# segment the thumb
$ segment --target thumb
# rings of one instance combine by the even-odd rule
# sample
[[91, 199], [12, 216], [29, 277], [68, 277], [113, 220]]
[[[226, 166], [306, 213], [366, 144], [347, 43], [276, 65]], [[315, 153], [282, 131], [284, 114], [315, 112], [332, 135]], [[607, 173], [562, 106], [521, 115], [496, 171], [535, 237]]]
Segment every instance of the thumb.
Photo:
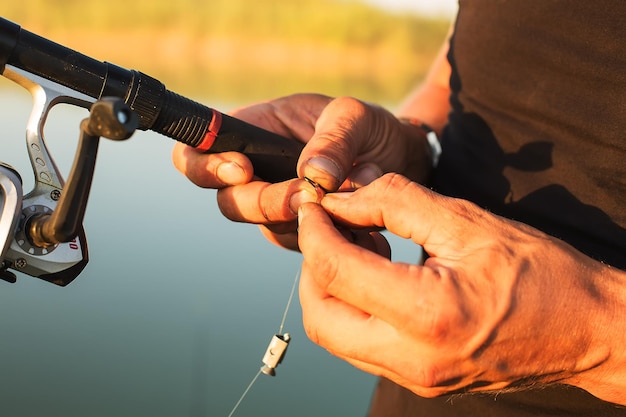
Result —
[[[302, 152], [298, 163], [298, 173], [301, 178], [305, 177], [315, 182], [328, 191], [336, 191], [349, 176], [355, 164], [366, 162], [375, 162], [375, 155], [367, 154], [380, 140], [376, 127], [382, 124], [377, 111], [365, 103], [351, 97], [343, 97], [332, 100], [324, 109], [317, 120], [315, 126], [315, 132]], [[371, 178], [380, 176], [380, 170], [374, 166], [375, 172], [367, 172], [360, 176]]]

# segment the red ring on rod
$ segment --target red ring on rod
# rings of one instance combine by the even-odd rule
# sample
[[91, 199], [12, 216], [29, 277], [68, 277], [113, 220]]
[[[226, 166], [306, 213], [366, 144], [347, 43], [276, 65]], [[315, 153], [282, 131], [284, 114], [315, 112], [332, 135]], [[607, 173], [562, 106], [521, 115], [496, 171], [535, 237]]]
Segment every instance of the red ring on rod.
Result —
[[198, 151], [205, 152], [209, 150], [213, 144], [218, 134], [221, 127], [222, 120], [222, 116], [220, 112], [216, 111], [215, 109], [211, 109], [213, 114], [212, 120], [204, 137], [201, 142], [196, 148]]

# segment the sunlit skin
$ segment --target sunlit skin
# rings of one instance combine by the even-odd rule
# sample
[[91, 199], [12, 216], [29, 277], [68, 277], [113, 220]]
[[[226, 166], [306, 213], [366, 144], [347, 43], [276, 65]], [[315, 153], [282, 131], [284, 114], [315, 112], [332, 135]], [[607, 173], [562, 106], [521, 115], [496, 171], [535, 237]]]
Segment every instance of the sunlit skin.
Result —
[[[573, 248], [530, 227], [495, 216], [468, 202], [438, 195], [397, 174], [389, 174], [353, 193], [328, 194], [320, 205], [306, 204], [300, 210], [299, 242], [304, 258], [300, 295], [304, 313], [304, 324], [310, 338], [338, 356], [371, 373], [386, 377], [426, 397], [464, 390], [491, 390], [557, 381], [581, 386], [597, 396], [615, 402], [624, 403], [624, 326], [623, 322], [625, 274], [587, 258]], [[386, 258], [349, 242], [336, 230], [335, 223], [357, 228], [384, 227], [393, 233], [423, 246], [430, 256], [424, 266], [393, 263]]]
[[[626, 273], [588, 258], [570, 246], [531, 227], [490, 214], [471, 203], [439, 195], [417, 184], [429, 177], [430, 157], [423, 131], [402, 123], [386, 110], [351, 98], [333, 98], [309, 94], [291, 96], [237, 110], [234, 116], [306, 143], [298, 164], [298, 179], [276, 184], [257, 181], [246, 157], [235, 153], [205, 155], [179, 144], [173, 152], [174, 165], [200, 187], [218, 188], [218, 203], [225, 216], [235, 221], [259, 224], [265, 236], [276, 244], [301, 251], [304, 259], [300, 288], [304, 327], [311, 339], [339, 357], [372, 374], [385, 376], [418, 394], [429, 397], [460, 391], [501, 390], [557, 381], [581, 387], [604, 400], [626, 405]], [[416, 117], [440, 130], [447, 114], [447, 66], [444, 47], [425, 83], [409, 97], [397, 115]], [[391, 262], [384, 238], [375, 231], [383, 228], [423, 246], [430, 256], [423, 266]], [[329, 192], [322, 199], [304, 176], [310, 178]]]

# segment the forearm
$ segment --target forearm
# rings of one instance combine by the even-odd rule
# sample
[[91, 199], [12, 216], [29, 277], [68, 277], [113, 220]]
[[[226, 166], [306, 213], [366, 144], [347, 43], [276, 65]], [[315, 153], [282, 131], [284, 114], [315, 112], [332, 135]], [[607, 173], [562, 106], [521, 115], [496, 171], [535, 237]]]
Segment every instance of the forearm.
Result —
[[395, 112], [398, 117], [412, 118], [417, 119], [428, 125], [439, 134], [447, 122], [447, 119], [450, 108], [449, 98], [450, 94], [450, 89], [449, 82], [451, 70], [447, 57], [449, 46], [447, 40], [441, 48], [426, 77], [420, 85], [411, 93], [407, 97]]
[[425, 183], [428, 179], [433, 167], [437, 164], [438, 154], [441, 150], [438, 145], [431, 143], [427, 140], [425, 124], [439, 136], [447, 122], [448, 115], [450, 108], [449, 99], [450, 91], [449, 82], [451, 70], [447, 59], [448, 47], [448, 42], [446, 41], [432, 65], [426, 78], [405, 100], [396, 111], [396, 116], [405, 122], [405, 134], [408, 138], [408, 155], [413, 155], [413, 170], [403, 173], [413, 180], [420, 183]]

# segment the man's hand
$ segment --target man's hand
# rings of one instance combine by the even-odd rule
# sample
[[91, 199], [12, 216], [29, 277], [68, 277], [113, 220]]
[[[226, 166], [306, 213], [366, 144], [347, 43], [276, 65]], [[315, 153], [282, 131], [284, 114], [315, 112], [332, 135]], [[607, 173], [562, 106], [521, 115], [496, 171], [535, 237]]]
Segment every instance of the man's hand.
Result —
[[308, 178], [327, 191], [355, 189], [370, 182], [385, 172], [400, 172], [416, 180], [424, 179], [430, 169], [424, 139], [417, 136], [414, 128], [400, 123], [392, 114], [382, 108], [351, 98], [333, 98], [312, 94], [298, 94], [240, 109], [231, 114], [236, 117], [263, 128], [306, 143], [298, 163], [296, 179], [276, 184], [265, 183], [254, 178], [253, 167], [245, 155], [238, 153], [202, 154], [182, 144], [176, 144], [173, 153], [174, 166], [198, 186], [218, 189], [218, 204], [224, 215], [234, 221], [260, 224], [264, 233], [270, 241], [293, 249], [297, 248], [296, 220], [298, 207], [305, 202], [316, 202], [319, 198], [318, 193], [303, 178]]
[[[328, 194], [319, 205], [307, 204], [301, 206], [299, 220], [299, 244], [304, 257], [300, 294], [306, 332], [313, 341], [365, 371], [388, 378], [420, 395], [430, 397], [452, 392], [499, 389], [559, 381], [579, 386], [608, 401], [626, 403], [625, 376], [625, 274], [589, 259], [568, 245], [528, 226], [495, 216], [468, 202], [438, 195], [398, 175], [389, 174], [354, 192]], [[423, 266], [395, 263], [371, 250], [351, 243], [337, 230], [336, 223], [352, 228], [385, 227], [391, 232], [423, 246], [429, 257]]]

